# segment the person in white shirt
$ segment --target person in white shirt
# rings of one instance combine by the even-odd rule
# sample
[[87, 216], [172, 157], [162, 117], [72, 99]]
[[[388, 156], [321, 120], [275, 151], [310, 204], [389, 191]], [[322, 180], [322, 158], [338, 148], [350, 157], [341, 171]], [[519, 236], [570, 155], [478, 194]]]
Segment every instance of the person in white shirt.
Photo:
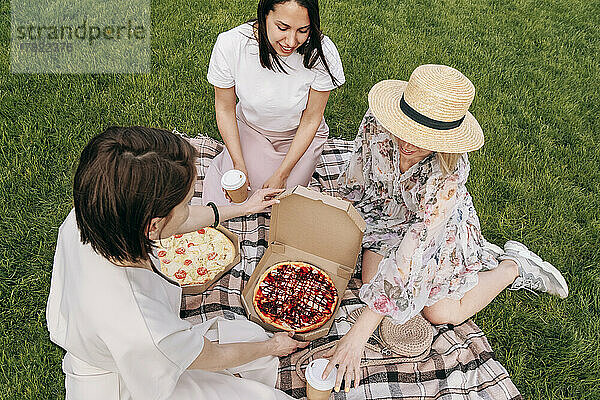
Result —
[[333, 42], [321, 33], [318, 0], [260, 0], [258, 7], [257, 18], [219, 35], [213, 50], [207, 74], [208, 81], [215, 87], [215, 107], [217, 124], [226, 149], [215, 158], [207, 171], [203, 186], [203, 203], [212, 202], [221, 205], [228, 203], [219, 183], [223, 173], [231, 169], [242, 170], [248, 178], [251, 190], [263, 188], [282, 188], [308, 184], [316, 166], [329, 132], [323, 116], [330, 92], [344, 83], [345, 79], [340, 56]]
[[182, 138], [164, 130], [138, 127], [126, 128], [112, 127], [92, 139], [83, 150], [74, 180], [74, 206], [59, 230], [46, 315], [51, 340], [66, 350], [63, 362], [67, 400], [187, 400], [292, 399], [273, 387], [277, 379], [278, 358], [306, 345], [294, 340], [285, 333], [277, 333], [270, 338], [259, 326], [241, 317], [237, 320], [214, 319], [195, 325], [180, 319], [181, 288], [158, 272], [156, 259], [152, 256], [154, 241], [179, 233], [189, 232], [225, 219], [258, 212], [278, 201], [273, 198], [281, 190], [267, 189], [257, 191], [244, 205], [216, 206], [190, 206], [196, 175], [194, 148]]

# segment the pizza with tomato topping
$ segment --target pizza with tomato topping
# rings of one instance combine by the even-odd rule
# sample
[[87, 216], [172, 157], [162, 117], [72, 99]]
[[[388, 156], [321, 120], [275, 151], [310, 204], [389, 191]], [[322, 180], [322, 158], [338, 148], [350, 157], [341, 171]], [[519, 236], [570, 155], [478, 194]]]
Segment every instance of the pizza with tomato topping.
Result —
[[233, 261], [235, 254], [235, 247], [229, 238], [217, 229], [207, 227], [191, 233], [180, 234], [158, 241], [157, 253], [160, 263], [162, 272], [182, 285], [202, 284], [211, 280]]
[[265, 322], [275, 327], [286, 331], [307, 332], [322, 326], [332, 316], [338, 301], [338, 293], [332, 280], [325, 272], [310, 264], [303, 262], [293, 262], [289, 261], [276, 264], [267, 269], [260, 278], [255, 286], [253, 301], [254, 307], [260, 318]]

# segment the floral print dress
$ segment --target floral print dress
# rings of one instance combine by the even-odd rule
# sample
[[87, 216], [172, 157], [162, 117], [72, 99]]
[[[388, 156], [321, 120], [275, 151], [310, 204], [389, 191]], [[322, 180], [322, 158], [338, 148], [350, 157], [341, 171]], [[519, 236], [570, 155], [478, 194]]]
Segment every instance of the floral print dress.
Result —
[[404, 323], [417, 314], [426, 306], [430, 306], [444, 298], [459, 299], [478, 283], [478, 272], [483, 269], [494, 269], [498, 263], [494, 256], [483, 248], [485, 241], [482, 235], [478, 218], [466, 186], [470, 166], [466, 153], [461, 157], [454, 172], [444, 177], [435, 152], [404, 172], [400, 173], [400, 151], [393, 137], [368, 110], [361, 123], [350, 160], [338, 181], [341, 194], [352, 202], [367, 223], [362, 246], [383, 256], [374, 279], [360, 288], [360, 297], [373, 311], [390, 316], [397, 323]]

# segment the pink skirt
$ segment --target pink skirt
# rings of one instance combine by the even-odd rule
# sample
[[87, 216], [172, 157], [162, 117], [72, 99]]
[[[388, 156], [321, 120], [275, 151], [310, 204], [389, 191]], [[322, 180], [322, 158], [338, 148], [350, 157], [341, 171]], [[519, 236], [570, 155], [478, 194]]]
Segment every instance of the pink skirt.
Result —
[[[236, 108], [237, 122], [242, 152], [248, 173], [251, 186], [250, 196], [255, 190], [262, 188], [263, 184], [267, 181], [281, 164], [289, 149], [297, 129], [283, 132], [267, 131], [248, 124], [239, 106]], [[329, 133], [329, 128], [323, 118], [314, 138], [309, 147], [291, 171], [286, 183], [287, 188], [299, 185], [307, 186], [316, 167]], [[203, 185], [202, 204], [212, 202], [218, 205], [225, 205], [230, 204], [222, 191], [220, 182], [223, 173], [233, 168], [233, 162], [228, 151], [225, 147], [224, 150], [214, 158], [206, 173]]]

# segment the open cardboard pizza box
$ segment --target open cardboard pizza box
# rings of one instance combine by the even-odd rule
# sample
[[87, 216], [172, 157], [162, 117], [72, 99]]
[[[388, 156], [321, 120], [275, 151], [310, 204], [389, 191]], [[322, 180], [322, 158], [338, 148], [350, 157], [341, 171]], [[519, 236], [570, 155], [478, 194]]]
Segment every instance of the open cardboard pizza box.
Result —
[[349, 202], [300, 186], [284, 191], [279, 197], [280, 202], [272, 207], [271, 221], [269, 235], [269, 246], [244, 288], [242, 294], [242, 303], [250, 319], [270, 331], [278, 331], [273, 326], [262, 321], [258, 316], [253, 305], [254, 289], [263, 272], [276, 263], [287, 261], [304, 261], [324, 270], [332, 279], [336, 287], [339, 298], [334, 314], [323, 326], [312, 331], [296, 334], [294, 338], [305, 341], [312, 340], [325, 336], [329, 331], [357, 262], [361, 249], [362, 238], [366, 224], [354, 207]]
[[198, 294], [203, 292], [209, 288], [214, 283], [241, 261], [239, 237], [224, 227], [219, 225], [216, 229], [224, 234], [233, 244], [234, 250], [235, 252], [233, 261], [230, 263], [221, 271], [214, 277], [210, 280], [201, 284], [181, 285], [183, 294]]

